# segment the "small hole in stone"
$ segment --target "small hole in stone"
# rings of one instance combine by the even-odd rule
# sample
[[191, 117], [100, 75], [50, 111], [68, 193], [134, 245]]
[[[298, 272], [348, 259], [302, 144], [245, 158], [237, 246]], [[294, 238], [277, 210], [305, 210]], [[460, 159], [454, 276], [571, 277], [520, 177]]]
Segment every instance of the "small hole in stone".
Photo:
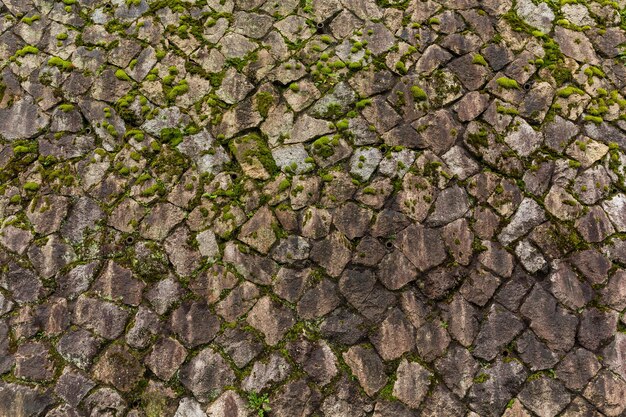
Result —
[[238, 174], [236, 173], [231, 173], [230, 176], [232, 180], [233, 178], [233, 180], [238, 178]]
[[387, 241], [385, 244], [385, 245], [388, 249], [392, 249], [393, 248], [393, 244], [392, 241]]
[[509, 352], [505, 350], [505, 351], [502, 352], [502, 354], [505, 358], [506, 357], [509, 355]]
[[134, 238], [132, 236], [128, 236], [127, 238], [126, 236], [126, 243], [129, 245], [134, 243]]
[[383, 153], [387, 153], [388, 149], [387, 145], [382, 145], [380, 148], [381, 152]]
[[323, 33], [324, 31], [324, 24], [323, 22], [319, 22], [319, 24], [318, 22], [316, 26], [317, 28], [317, 33]]
[[105, 4], [104, 8], [108, 10], [110, 10], [112, 8], [112, 4]]
[[91, 134], [92, 131], [91, 128], [88, 128], [84, 131], [88, 134]]
[[528, 82], [523, 85], [524, 90], [526, 90], [526, 91], [530, 90], [532, 86], [532, 82]]

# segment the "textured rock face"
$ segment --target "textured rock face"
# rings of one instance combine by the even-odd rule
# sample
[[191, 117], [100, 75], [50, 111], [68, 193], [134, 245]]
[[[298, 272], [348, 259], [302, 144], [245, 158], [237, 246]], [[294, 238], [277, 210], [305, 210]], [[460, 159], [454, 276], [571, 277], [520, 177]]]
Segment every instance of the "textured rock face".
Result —
[[0, 417], [310, 417], [488, 417], [625, 416], [626, 404], [626, 1], [446, 0], [0, 0]]

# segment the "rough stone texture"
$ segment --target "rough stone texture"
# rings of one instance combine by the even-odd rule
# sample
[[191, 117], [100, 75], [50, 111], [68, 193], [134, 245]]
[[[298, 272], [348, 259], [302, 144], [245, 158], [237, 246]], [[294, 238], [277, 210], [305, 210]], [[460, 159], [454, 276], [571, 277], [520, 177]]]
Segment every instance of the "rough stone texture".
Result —
[[311, 416], [354, 417], [622, 416], [626, 394], [626, 240], [626, 90], [624, 1], [473, 0], [238, 0], [174, 1], [139, 0], [83, 1], [1, 0], [0, 13], [0, 416], [103, 417]]
[[559, 382], [551, 378], [544, 377], [534, 380], [525, 385], [524, 389], [520, 393], [518, 397], [523, 404], [529, 409], [541, 417], [554, 416], [561, 412], [569, 402], [571, 396]]
[[419, 407], [428, 391], [430, 383], [430, 372], [418, 363], [408, 362], [406, 359], [400, 362], [397, 372], [397, 379], [393, 387], [393, 395], [401, 401], [411, 408], [416, 409]]
[[230, 385], [235, 380], [235, 376], [228, 364], [218, 353], [209, 348], [205, 348], [189, 361], [180, 368], [180, 373], [179, 377], [182, 384], [193, 393], [196, 398], [202, 402], [210, 400], [218, 396], [225, 386]]
[[374, 350], [359, 346], [353, 346], [348, 351], [343, 354], [343, 359], [350, 368], [367, 394], [371, 397], [378, 392], [387, 382], [387, 377], [384, 372], [384, 366], [381, 359]]

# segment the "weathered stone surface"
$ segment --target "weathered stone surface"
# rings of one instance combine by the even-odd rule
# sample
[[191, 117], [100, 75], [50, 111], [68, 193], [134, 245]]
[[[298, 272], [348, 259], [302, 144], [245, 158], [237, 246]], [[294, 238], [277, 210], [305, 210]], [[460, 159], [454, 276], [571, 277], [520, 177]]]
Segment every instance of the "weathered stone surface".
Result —
[[173, 417], [205, 417], [206, 415], [203, 410], [202, 406], [197, 401], [192, 398], [187, 397], [180, 400], [177, 410]]
[[393, 294], [380, 286], [376, 281], [375, 275], [368, 270], [363, 271], [352, 269], [344, 271], [339, 282], [339, 289], [341, 293], [351, 305], [367, 318], [371, 320], [382, 318], [382, 314], [395, 302], [395, 298]]
[[571, 397], [564, 387], [556, 380], [545, 377], [534, 380], [526, 384], [524, 388], [520, 393], [518, 397], [523, 404], [529, 409], [534, 412], [539, 416], [544, 417], [557, 415], [561, 411], [568, 405]]
[[254, 364], [250, 373], [242, 382], [242, 389], [249, 392], [259, 392], [274, 384], [279, 383], [286, 378], [291, 370], [291, 367], [285, 359], [280, 355], [274, 352], [267, 361], [258, 361]]
[[590, 350], [595, 351], [607, 341], [614, 334], [618, 319], [616, 312], [611, 310], [603, 311], [596, 308], [590, 308], [583, 313], [578, 331], [577, 339], [582, 346]]
[[429, 389], [431, 373], [418, 363], [408, 361], [405, 359], [400, 362], [397, 371], [397, 378], [393, 388], [393, 395], [412, 409], [417, 409], [424, 399]]
[[[27, 96], [16, 102], [10, 107], [0, 109], [0, 121], [1, 119], [0, 129], [3, 133], [2, 136], [8, 140], [27, 139], [34, 136], [48, 125], [50, 117], [43, 112], [34, 102], [33, 97]], [[29, 120], [29, 123], [21, 123], [25, 120]]]
[[95, 383], [82, 373], [75, 371], [76, 370], [66, 368], [63, 373], [59, 378], [54, 392], [67, 403], [75, 407], [81, 402], [81, 401], [95, 385]]
[[581, 280], [566, 262], [555, 261], [553, 268], [554, 272], [550, 275], [551, 290], [552, 294], [565, 306], [573, 310], [579, 309], [592, 299], [592, 288], [585, 282]]
[[557, 304], [556, 300], [537, 283], [520, 308], [520, 312], [526, 317], [531, 320], [530, 327], [540, 339], [545, 340], [549, 348], [558, 352], [568, 351], [574, 344], [574, 339], [578, 322], [578, 318]]
[[100, 339], [94, 336], [89, 332], [85, 330], [77, 330], [68, 332], [61, 337], [57, 343], [56, 349], [65, 360], [72, 363], [82, 370], [87, 369], [91, 364], [93, 359], [97, 354], [102, 343]]
[[335, 278], [340, 275], [350, 260], [351, 256], [351, 252], [349, 248], [349, 243], [344, 235], [339, 232], [334, 232], [322, 240], [313, 243], [311, 250], [310, 258], [321, 266], [326, 269], [327, 273]]
[[281, 388], [271, 400], [272, 413], [279, 417], [288, 417], [294, 415], [308, 415], [314, 412], [318, 408], [321, 401], [321, 395], [318, 391], [313, 389], [308, 386], [306, 380], [302, 379], [285, 384]]
[[608, 278], [608, 272], [611, 267], [611, 263], [604, 255], [597, 251], [590, 249], [574, 253], [570, 258], [573, 264], [583, 275], [590, 284], [604, 284]]
[[553, 365], [557, 363], [559, 358], [557, 354], [553, 353], [547, 346], [536, 337], [532, 331], [527, 331], [517, 339], [516, 344], [517, 349], [523, 361], [528, 364], [531, 370], [534, 371], [552, 368]]
[[491, 360], [498, 355], [500, 348], [509, 343], [523, 328], [523, 322], [513, 314], [501, 306], [494, 304], [490, 309], [488, 315], [481, 328], [474, 342], [476, 348], [474, 352], [477, 357], [488, 360]]
[[387, 382], [387, 377], [384, 371], [383, 363], [381, 359], [374, 350], [359, 346], [353, 346], [348, 351], [343, 354], [343, 359], [350, 368], [352, 372], [357, 378], [362, 387], [369, 396], [376, 394]]
[[0, 386], [0, 412], [8, 416], [36, 416], [40, 415], [55, 402], [52, 393], [48, 390], [44, 390], [35, 388], [31, 388], [27, 386], [3, 382]]
[[108, 261], [105, 265], [102, 272], [92, 285], [91, 289], [102, 298], [109, 299], [122, 302], [129, 305], [136, 306], [141, 302], [142, 296], [142, 292], [145, 286], [144, 282], [133, 277], [132, 271], [123, 267], [112, 261]]
[[170, 379], [184, 361], [187, 355], [187, 352], [183, 346], [177, 341], [171, 338], [165, 338], [157, 342], [145, 361], [146, 366], [156, 375], [161, 379], [166, 381]]
[[192, 348], [199, 345], [208, 343], [213, 340], [220, 328], [220, 320], [210, 310], [207, 304], [203, 302], [186, 301], [173, 311], [170, 320], [171, 329], [177, 334], [187, 347]]
[[626, 158], [624, 1], [462, 0], [455, 1], [357, 0], [208, 0], [200, 2], [141, 0], [2, 0], [0, 8], [0, 138], [0, 416], [206, 417], [210, 416], [441, 417], [622, 416], [626, 381], [626, 239]]
[[499, 240], [503, 245], [507, 245], [531, 231], [532, 229], [545, 221], [545, 213], [537, 203], [532, 199], [526, 197], [520, 204], [516, 212], [507, 225], [502, 231], [499, 236]]
[[523, 366], [515, 361], [505, 362], [501, 361], [497, 361], [492, 367], [484, 370], [479, 370], [476, 377], [478, 380], [470, 389], [469, 393], [470, 407], [481, 415], [492, 416], [499, 416], [503, 412], [511, 398], [515, 395], [527, 376], [527, 372]]
[[478, 259], [484, 267], [503, 277], [507, 278], [511, 276], [514, 264], [513, 256], [509, 254], [506, 250], [499, 245], [493, 242], [482, 243], [487, 249], [479, 255]]
[[141, 364], [127, 348], [117, 345], [111, 345], [103, 354], [94, 365], [93, 372], [93, 377], [105, 383], [113, 385], [117, 389], [124, 392], [131, 391], [139, 382], [142, 378], [145, 370]]
[[449, 389], [459, 397], [463, 398], [473, 383], [474, 376], [479, 369], [479, 365], [469, 352], [468, 349], [455, 345], [448, 349], [447, 355], [437, 360], [435, 364], [437, 369], [442, 375], [444, 382]]
[[587, 383], [601, 368], [600, 364], [593, 353], [583, 348], [578, 348], [572, 350], [559, 364], [556, 369], [557, 377], [561, 380], [567, 388], [574, 390], [581, 390]]
[[407, 257], [400, 250], [394, 250], [383, 258], [378, 264], [378, 278], [385, 287], [391, 290], [398, 290], [417, 278], [417, 270]]
[[415, 344], [415, 329], [407, 319], [400, 309], [394, 308], [381, 323], [379, 329], [372, 335], [371, 340], [382, 359], [386, 361], [396, 359], [403, 355], [403, 354], [412, 350]]
[[444, 305], [445, 310], [444, 317], [448, 325], [448, 329], [451, 336], [465, 347], [469, 347], [478, 333], [479, 329], [479, 315], [477, 309], [463, 298], [460, 294], [456, 294], [448, 305]]
[[340, 305], [341, 301], [339, 297], [339, 292], [336, 284], [328, 279], [323, 279], [322, 281], [304, 293], [297, 305], [297, 312], [299, 316], [307, 320], [315, 319], [324, 316], [332, 311]]
[[74, 311], [74, 319], [76, 323], [88, 329], [93, 331], [100, 336], [111, 340], [117, 338], [123, 332], [129, 316], [128, 312], [116, 305], [110, 302], [84, 296], [80, 296], [77, 301]]
[[209, 347], [202, 350], [188, 362], [182, 366], [179, 372], [179, 377], [182, 384], [193, 393], [196, 398], [202, 402], [207, 402], [217, 397], [223, 390], [225, 386], [232, 384], [235, 379], [235, 375], [227, 363], [219, 354]]
[[618, 376], [607, 370], [601, 370], [593, 380], [588, 384], [582, 395], [607, 416], [619, 416], [626, 408], [626, 404], [624, 404], [623, 399], [626, 394], [626, 382]]
[[43, 381], [50, 380], [54, 374], [55, 369], [54, 362], [52, 362], [49, 352], [49, 347], [42, 343], [36, 342], [22, 344], [18, 347], [15, 356], [15, 368], [14, 373], [16, 377], [28, 380], [39, 381]]
[[222, 347], [227, 355], [229, 355], [237, 367], [242, 368], [257, 356], [263, 349], [263, 344], [249, 332], [238, 328], [228, 329], [216, 338], [216, 342]]
[[445, 189], [441, 192], [434, 204], [434, 210], [427, 218], [425, 222], [433, 226], [440, 226], [451, 222], [463, 216], [469, 208], [469, 202], [468, 197], [464, 189], [457, 186]]
[[415, 345], [419, 354], [427, 361], [431, 362], [444, 354], [450, 342], [450, 337], [446, 329], [447, 322], [432, 320], [418, 328], [416, 334]]
[[258, 300], [248, 315], [247, 322], [252, 326], [264, 334], [266, 343], [272, 346], [276, 345], [280, 341], [284, 335], [295, 323], [294, 315], [290, 310], [274, 301], [270, 298], [266, 296]]
[[445, 249], [440, 233], [437, 229], [427, 228], [420, 225], [412, 225], [398, 233], [396, 241], [394, 243], [416, 267], [420, 271], [424, 271], [436, 266], [443, 262], [446, 256]]

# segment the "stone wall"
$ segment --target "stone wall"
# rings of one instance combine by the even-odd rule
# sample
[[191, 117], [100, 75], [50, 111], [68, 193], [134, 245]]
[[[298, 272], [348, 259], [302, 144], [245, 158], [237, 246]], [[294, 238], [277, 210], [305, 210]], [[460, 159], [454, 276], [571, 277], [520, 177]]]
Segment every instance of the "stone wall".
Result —
[[626, 0], [0, 0], [0, 417], [48, 416], [209, 417], [277, 416], [360, 417], [457, 416], [625, 416], [626, 399]]

